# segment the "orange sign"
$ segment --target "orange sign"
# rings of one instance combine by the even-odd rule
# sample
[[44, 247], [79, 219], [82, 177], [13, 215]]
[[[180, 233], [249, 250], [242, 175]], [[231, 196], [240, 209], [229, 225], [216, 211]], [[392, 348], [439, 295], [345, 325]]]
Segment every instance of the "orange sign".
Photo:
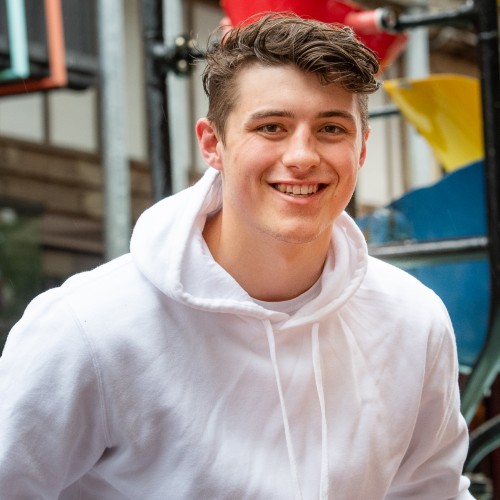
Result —
[[50, 75], [42, 78], [30, 78], [12, 83], [4, 84], [0, 84], [0, 95], [12, 95], [67, 86], [67, 74], [65, 56], [64, 31], [61, 0], [45, 0], [45, 8], [47, 31], [47, 39]]

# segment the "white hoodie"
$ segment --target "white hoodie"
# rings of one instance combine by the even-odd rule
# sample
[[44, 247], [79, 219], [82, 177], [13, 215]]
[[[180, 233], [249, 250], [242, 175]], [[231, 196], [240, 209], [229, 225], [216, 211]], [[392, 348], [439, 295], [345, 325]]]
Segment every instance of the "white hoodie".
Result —
[[424, 500], [469, 499], [468, 480], [460, 475], [468, 444], [466, 425], [459, 412], [455, 343], [448, 315], [436, 295], [404, 272], [369, 257], [362, 234], [345, 213], [335, 223], [330, 254], [317, 289], [274, 309], [253, 300], [212, 258], [201, 234], [207, 215], [221, 204], [220, 177], [211, 168], [197, 185], [156, 204], [142, 215], [132, 236], [131, 253], [89, 272], [72, 277], [65, 284], [34, 299], [10, 335], [0, 362], [0, 499], [143, 500], [255, 500], [327, 499], [350, 500], [413, 499]]

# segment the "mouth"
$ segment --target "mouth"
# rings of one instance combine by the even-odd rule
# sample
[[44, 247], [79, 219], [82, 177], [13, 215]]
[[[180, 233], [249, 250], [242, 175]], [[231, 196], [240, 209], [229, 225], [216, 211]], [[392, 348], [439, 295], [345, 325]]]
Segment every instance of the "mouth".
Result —
[[307, 197], [311, 196], [315, 194], [326, 187], [326, 184], [290, 184], [276, 183], [271, 186], [278, 191], [284, 194], [295, 197]]

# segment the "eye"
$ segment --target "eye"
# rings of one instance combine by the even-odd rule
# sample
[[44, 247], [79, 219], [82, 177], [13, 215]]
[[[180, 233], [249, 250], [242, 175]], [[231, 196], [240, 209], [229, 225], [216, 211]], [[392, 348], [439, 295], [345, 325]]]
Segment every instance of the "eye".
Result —
[[337, 125], [330, 124], [322, 127], [321, 130], [322, 131], [328, 134], [340, 134], [344, 132], [344, 129], [341, 127]]
[[283, 129], [280, 125], [276, 124], [266, 124], [259, 127], [258, 130], [268, 134], [275, 134], [281, 132]]

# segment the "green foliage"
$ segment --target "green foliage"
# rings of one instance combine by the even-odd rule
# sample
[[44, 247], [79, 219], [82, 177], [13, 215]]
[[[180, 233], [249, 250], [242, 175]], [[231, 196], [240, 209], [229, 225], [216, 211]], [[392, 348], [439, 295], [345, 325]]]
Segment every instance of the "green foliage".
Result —
[[41, 291], [41, 256], [40, 245], [39, 216], [21, 215], [12, 208], [0, 207], [0, 352], [3, 347], [5, 340], [10, 329], [21, 316], [28, 302]]

